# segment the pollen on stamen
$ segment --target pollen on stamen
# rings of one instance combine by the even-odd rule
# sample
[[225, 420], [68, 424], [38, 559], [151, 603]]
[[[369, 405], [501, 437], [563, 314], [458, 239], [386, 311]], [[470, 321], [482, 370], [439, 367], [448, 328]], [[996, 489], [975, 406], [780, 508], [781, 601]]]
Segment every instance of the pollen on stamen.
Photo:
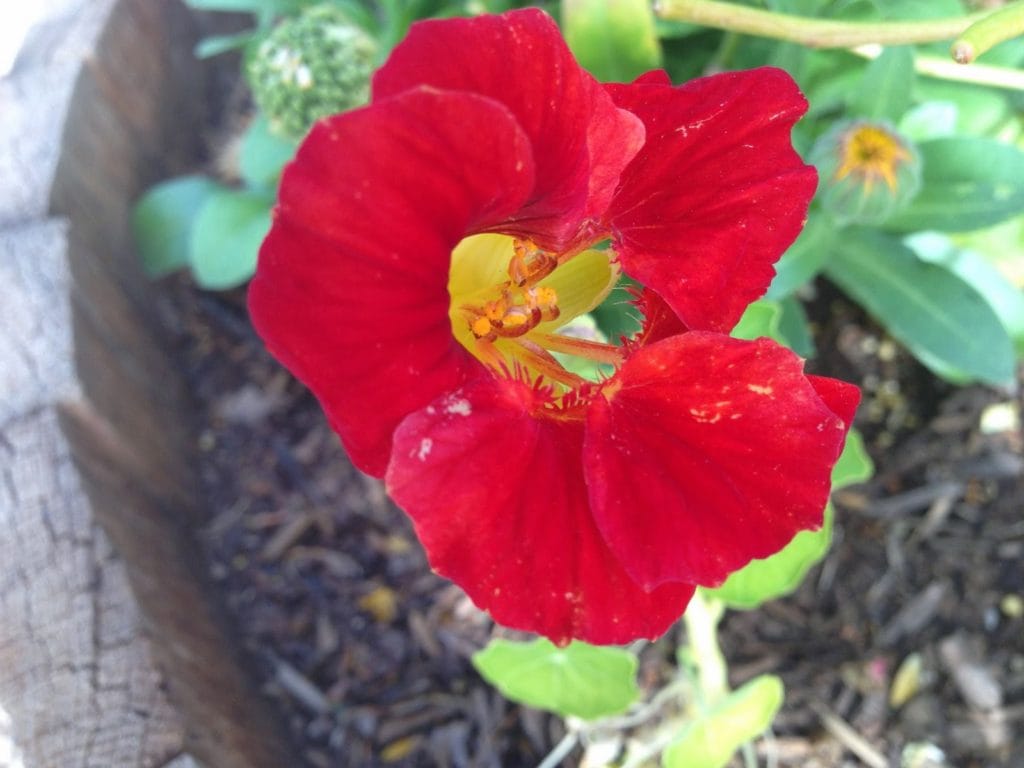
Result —
[[529, 239], [515, 239], [513, 247], [513, 256], [509, 264], [508, 273], [512, 283], [520, 288], [533, 286], [542, 279], [552, 273], [558, 265], [558, 258], [542, 250]]
[[470, 328], [473, 334], [478, 338], [485, 338], [491, 336], [493, 333], [493, 327], [489, 318], [485, 316], [476, 317], [471, 323]]
[[544, 320], [552, 320], [557, 319], [560, 313], [558, 305], [558, 295], [554, 288], [546, 286], [537, 286], [527, 291], [525, 295], [528, 305], [538, 310]]

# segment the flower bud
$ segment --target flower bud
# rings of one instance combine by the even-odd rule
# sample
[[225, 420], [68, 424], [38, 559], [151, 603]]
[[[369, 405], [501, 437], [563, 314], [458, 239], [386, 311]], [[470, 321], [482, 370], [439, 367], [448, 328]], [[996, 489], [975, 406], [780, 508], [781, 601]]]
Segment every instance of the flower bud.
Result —
[[818, 169], [820, 180], [819, 199], [824, 208], [838, 224], [879, 224], [901, 209], [917, 194], [921, 181], [921, 162], [915, 147], [886, 123], [859, 121], [840, 122], [817, 140], [811, 152], [810, 160]]
[[317, 119], [365, 104], [369, 97], [369, 84], [377, 50], [377, 43], [333, 4], [327, 3], [309, 7], [297, 16], [281, 23], [260, 44], [247, 63], [247, 75], [255, 100], [275, 132], [291, 138], [301, 138]]

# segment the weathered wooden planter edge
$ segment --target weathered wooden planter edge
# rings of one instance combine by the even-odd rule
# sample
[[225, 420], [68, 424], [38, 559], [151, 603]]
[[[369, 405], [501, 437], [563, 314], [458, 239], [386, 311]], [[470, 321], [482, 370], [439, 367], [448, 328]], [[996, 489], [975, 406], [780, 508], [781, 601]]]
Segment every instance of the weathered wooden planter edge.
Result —
[[197, 156], [204, 74], [191, 55], [197, 29], [178, 0], [117, 0], [94, 51], [79, 73], [68, 112], [51, 198], [52, 212], [68, 219], [75, 363], [84, 397], [59, 405], [60, 421], [95, 516], [122, 557], [170, 697], [184, 718], [187, 751], [212, 768], [277, 768], [299, 764], [280, 720], [262, 697], [201, 563], [196, 536], [201, 511], [193, 457], [192, 402], [154, 309], [156, 290], [139, 268], [130, 233], [130, 206], [145, 186]]

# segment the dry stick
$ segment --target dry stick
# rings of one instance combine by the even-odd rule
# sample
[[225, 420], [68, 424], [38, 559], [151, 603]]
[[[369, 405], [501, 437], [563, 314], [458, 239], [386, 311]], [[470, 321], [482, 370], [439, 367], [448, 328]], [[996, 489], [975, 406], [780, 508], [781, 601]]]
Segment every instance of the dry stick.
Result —
[[889, 762], [884, 756], [843, 720], [831, 712], [822, 704], [812, 702], [810, 706], [818, 715], [824, 728], [854, 754], [871, 768], [888, 768]]

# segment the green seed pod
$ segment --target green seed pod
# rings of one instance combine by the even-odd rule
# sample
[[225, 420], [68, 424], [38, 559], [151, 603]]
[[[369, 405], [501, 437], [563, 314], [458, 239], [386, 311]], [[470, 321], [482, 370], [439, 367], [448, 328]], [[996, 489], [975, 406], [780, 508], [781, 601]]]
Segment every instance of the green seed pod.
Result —
[[282, 22], [259, 45], [247, 63], [247, 77], [256, 102], [267, 118], [273, 131], [290, 138], [301, 138], [317, 119], [364, 105], [369, 99], [369, 85], [377, 51], [377, 43], [333, 4], [328, 3], [309, 7], [296, 17]]
[[879, 224], [901, 209], [917, 194], [921, 183], [921, 164], [919, 156], [911, 142], [885, 123], [858, 121], [845, 121], [838, 124], [817, 140], [811, 152], [810, 160], [818, 169], [820, 180], [819, 199], [824, 208], [838, 224]]

